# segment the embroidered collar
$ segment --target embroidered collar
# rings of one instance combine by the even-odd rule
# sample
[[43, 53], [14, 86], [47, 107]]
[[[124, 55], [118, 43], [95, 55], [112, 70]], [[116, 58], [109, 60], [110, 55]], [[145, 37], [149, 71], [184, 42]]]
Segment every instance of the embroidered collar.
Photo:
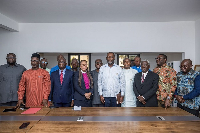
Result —
[[[109, 67], [108, 64], [109, 63], [105, 64], [105, 67]], [[114, 63], [112, 67], [116, 66], [118, 66]]]

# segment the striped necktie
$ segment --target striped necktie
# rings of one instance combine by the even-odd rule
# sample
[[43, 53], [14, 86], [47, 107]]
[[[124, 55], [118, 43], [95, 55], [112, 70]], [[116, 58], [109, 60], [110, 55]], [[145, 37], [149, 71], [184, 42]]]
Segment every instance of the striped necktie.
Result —
[[144, 81], [144, 73], [141, 78], [141, 83], [145, 82]]
[[63, 78], [63, 71], [61, 71], [60, 78], [60, 82], [62, 86]]

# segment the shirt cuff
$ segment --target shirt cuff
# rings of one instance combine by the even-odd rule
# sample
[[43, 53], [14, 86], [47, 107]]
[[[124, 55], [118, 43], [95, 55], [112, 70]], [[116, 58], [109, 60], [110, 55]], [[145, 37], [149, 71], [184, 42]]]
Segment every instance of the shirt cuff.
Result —
[[43, 99], [48, 100], [48, 96], [44, 96]]
[[102, 95], [102, 92], [99, 92], [99, 95]]
[[18, 100], [23, 100], [23, 97], [22, 96], [18, 96]]

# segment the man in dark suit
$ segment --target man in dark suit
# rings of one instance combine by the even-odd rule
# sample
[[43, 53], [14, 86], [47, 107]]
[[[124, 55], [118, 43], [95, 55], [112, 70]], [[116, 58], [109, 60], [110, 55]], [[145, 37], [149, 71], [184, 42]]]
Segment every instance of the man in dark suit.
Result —
[[156, 107], [158, 106], [157, 95], [156, 97], [156, 92], [158, 88], [158, 82], [159, 76], [156, 74], [150, 71], [149, 72], [150, 65], [148, 60], [146, 60], [141, 62], [141, 66], [142, 72], [138, 73], [135, 75], [133, 89], [137, 98], [137, 103], [136, 101], [137, 107]]
[[53, 101], [55, 107], [68, 107], [73, 106], [74, 101], [73, 100], [74, 89], [73, 88], [73, 72], [67, 69], [66, 68], [66, 60], [67, 59], [63, 58], [58, 61], [59, 70], [56, 71], [51, 73], [51, 92], [49, 97], [49, 101]]

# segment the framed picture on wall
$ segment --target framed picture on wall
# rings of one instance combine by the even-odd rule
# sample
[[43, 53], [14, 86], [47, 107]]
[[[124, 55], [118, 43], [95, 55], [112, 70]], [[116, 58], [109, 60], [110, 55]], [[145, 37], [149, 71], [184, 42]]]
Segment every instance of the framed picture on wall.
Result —
[[196, 71], [200, 71], [200, 65], [195, 65], [194, 70]]

